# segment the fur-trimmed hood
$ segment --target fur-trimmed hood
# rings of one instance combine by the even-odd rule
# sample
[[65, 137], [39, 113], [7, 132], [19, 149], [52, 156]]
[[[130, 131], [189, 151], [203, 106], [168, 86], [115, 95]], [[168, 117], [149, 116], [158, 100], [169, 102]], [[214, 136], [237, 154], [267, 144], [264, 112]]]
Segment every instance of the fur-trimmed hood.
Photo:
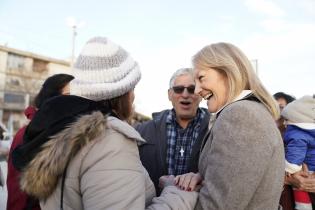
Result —
[[69, 161], [85, 146], [94, 140], [104, 132], [106, 127], [109, 127], [123, 134], [129, 138], [140, 142], [144, 141], [136, 131], [131, 126], [124, 122], [113, 117], [106, 117], [100, 112], [94, 112], [91, 114], [81, 116], [78, 120], [65, 129], [54, 136], [42, 146], [42, 149], [21, 173], [20, 185], [22, 190], [28, 194], [40, 199], [45, 199], [51, 195], [57, 186], [59, 178], [61, 178], [68, 161]]

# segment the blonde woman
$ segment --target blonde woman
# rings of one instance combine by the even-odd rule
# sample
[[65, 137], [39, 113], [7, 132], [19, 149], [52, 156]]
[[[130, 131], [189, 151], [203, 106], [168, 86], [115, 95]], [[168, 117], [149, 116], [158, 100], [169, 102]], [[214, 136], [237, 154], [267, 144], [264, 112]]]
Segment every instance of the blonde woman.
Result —
[[233, 210], [241, 209], [252, 210], [277, 210], [284, 179], [284, 155], [282, 139], [275, 122], [279, 115], [276, 103], [255, 74], [247, 57], [234, 45], [227, 43], [216, 43], [202, 48], [193, 58], [193, 62], [196, 87], [195, 92], [208, 101], [208, 111], [215, 114], [209, 124], [210, 130], [208, 135], [203, 144], [199, 162], [199, 173], [195, 174], [191, 173], [176, 177], [176, 184], [187, 190], [195, 190], [196, 185], [201, 184], [198, 202], [195, 209], [202, 210], [208, 209]]

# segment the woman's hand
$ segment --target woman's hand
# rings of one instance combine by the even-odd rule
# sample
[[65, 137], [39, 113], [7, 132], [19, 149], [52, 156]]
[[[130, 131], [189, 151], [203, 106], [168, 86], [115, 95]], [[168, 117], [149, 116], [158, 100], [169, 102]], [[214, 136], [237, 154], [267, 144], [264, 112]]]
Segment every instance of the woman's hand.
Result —
[[285, 182], [286, 184], [290, 184], [299, 189], [303, 191], [311, 192], [315, 192], [315, 174], [309, 174], [308, 170], [306, 165], [303, 165], [303, 170], [290, 175], [291, 176], [286, 176]]
[[189, 191], [193, 191], [196, 190], [197, 186], [202, 183], [202, 179], [199, 173], [193, 173], [192, 172], [185, 174], [176, 176], [175, 179], [175, 184], [180, 188], [183, 190]]

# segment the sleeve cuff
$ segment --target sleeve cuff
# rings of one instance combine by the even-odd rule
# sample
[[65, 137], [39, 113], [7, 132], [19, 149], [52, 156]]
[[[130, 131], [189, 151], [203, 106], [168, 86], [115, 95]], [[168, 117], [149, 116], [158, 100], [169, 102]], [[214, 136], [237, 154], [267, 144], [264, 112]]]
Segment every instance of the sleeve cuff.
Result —
[[285, 161], [285, 171], [291, 174], [293, 174], [297, 172], [302, 170], [302, 165], [300, 165], [289, 163], [286, 159]]

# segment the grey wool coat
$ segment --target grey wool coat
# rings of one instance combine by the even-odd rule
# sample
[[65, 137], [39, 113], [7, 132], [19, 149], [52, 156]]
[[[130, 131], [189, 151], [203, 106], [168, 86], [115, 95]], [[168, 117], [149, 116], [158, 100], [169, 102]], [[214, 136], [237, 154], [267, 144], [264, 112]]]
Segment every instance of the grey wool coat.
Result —
[[179, 209], [188, 210], [194, 208], [198, 194], [195, 192], [188, 192], [182, 191], [174, 186], [169, 186], [164, 189], [160, 197], [155, 197], [155, 191], [154, 186], [140, 160], [137, 142], [142, 142], [144, 141], [138, 132], [128, 124], [114, 117], [109, 117], [105, 118], [99, 111], [94, 113], [82, 116], [73, 124], [56, 135], [49, 141], [44, 144], [42, 149], [30, 163], [21, 175], [21, 188], [29, 194], [34, 196], [40, 199], [41, 208], [44, 210], [53, 210], [60, 209], [61, 182], [61, 178], [68, 156], [79, 148], [83, 148], [76, 152], [69, 164], [65, 180], [63, 203], [65, 210], [102, 210], [106, 209], [115, 210], [138, 210], [149, 209], [153, 210], [164, 209]]
[[280, 134], [272, 117], [262, 103], [255, 101], [245, 99], [231, 103], [224, 108], [218, 115], [200, 156], [199, 163], [199, 172], [204, 180], [199, 194], [199, 198], [195, 210], [277, 210], [284, 179], [284, 156], [283, 143]]

